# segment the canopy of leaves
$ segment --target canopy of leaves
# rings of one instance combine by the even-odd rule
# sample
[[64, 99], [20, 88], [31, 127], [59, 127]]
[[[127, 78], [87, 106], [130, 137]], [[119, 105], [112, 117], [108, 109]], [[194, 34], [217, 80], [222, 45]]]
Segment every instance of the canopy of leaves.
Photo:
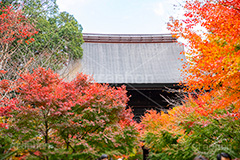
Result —
[[169, 111], [168, 114], [164, 113], [158, 113], [155, 111], [149, 111], [142, 119], [142, 123], [144, 126], [143, 132], [141, 136], [144, 142], [144, 145], [150, 149], [150, 158], [154, 160], [155, 159], [182, 159], [191, 160], [197, 155], [203, 155], [211, 160], [215, 160], [218, 153], [224, 152], [228, 152], [231, 156], [236, 158], [240, 156], [239, 144], [240, 142], [240, 123], [239, 119], [240, 115], [235, 113], [230, 113], [225, 110], [221, 109], [215, 111], [207, 114], [208, 116], [201, 114], [204, 113], [206, 108], [199, 108], [199, 102], [193, 98], [187, 100], [189, 101], [182, 106], [176, 107]]
[[[240, 77], [240, 52], [239, 48], [240, 44], [240, 9], [238, 0], [206, 0], [202, 1], [187, 1], [185, 8], [187, 10], [185, 14], [185, 20], [173, 20], [169, 27], [173, 32], [179, 32], [179, 36], [180, 36], [188, 40], [189, 50], [186, 54], [190, 56], [190, 61], [185, 66], [185, 79], [184, 83], [189, 91], [199, 90], [200, 92], [211, 91], [212, 96], [221, 97], [215, 103], [215, 108], [223, 108], [232, 104], [236, 107], [234, 111], [239, 111], [240, 107], [240, 87], [239, 89], [240, 79], [237, 77]], [[206, 31], [200, 32], [196, 32], [196, 26], [200, 26], [206, 29]]]
[[83, 43], [82, 34], [81, 35], [82, 28], [81, 26], [74, 17], [66, 12], [59, 12], [58, 7], [55, 0], [25, 0], [20, 2], [25, 15], [29, 17], [32, 22], [36, 24], [36, 29], [39, 29], [39, 34], [35, 36], [36, 42], [32, 44], [33, 49], [35, 49], [35, 52], [39, 52], [39, 53], [43, 52], [59, 54], [67, 54], [73, 59], [82, 57], [82, 53], [81, 44]]
[[[31, 67], [36, 68], [39, 66], [54, 69], [52, 70], [57, 70], [68, 64], [68, 61], [76, 59], [81, 57], [83, 52], [81, 46], [83, 42], [82, 35], [82, 27], [73, 16], [66, 12], [59, 12], [58, 7], [55, 0], [25, 0], [21, 1], [15, 0], [10, 2], [14, 7], [16, 11], [17, 10], [21, 9], [30, 22], [35, 24], [35, 28], [39, 33], [33, 37], [35, 39], [34, 43], [21, 45], [18, 51], [18, 55], [16, 53], [14, 59], [24, 61], [22, 57], [25, 57], [25, 59], [29, 59], [34, 58], [35, 62]], [[8, 2], [6, 2], [1, 5], [6, 5], [10, 3]]]
[[[228, 152], [233, 158], [240, 158], [240, 153], [239, 147], [240, 141], [240, 132], [239, 128], [240, 124], [240, 86], [240, 54], [239, 46], [240, 44], [240, 8], [238, 0], [205, 0], [201, 1], [195, 0], [186, 1], [185, 7], [186, 11], [184, 20], [178, 20], [172, 19], [172, 23], [169, 24], [169, 29], [174, 32], [178, 32], [178, 36], [185, 38], [189, 42], [185, 45], [190, 48], [184, 53], [188, 55], [189, 60], [184, 66], [183, 75], [185, 78], [182, 84], [186, 87], [186, 91], [191, 92], [197, 91], [194, 97], [190, 95], [184, 99], [183, 105], [175, 108], [167, 114], [163, 113], [159, 114], [152, 110], [143, 117], [142, 123], [145, 127], [142, 136], [146, 146], [150, 148], [150, 155], [151, 159], [192, 159], [197, 155], [204, 155], [212, 160], [216, 159], [216, 155], [221, 152]], [[196, 28], [200, 26], [205, 29], [198, 32]]]
[[[74, 17], [65, 12], [59, 13], [57, 8], [56, 1], [44, 1], [40, 0], [22, 1], [13, 0], [9, 1], [1, 1], [0, 6], [0, 33], [0, 70], [4, 70], [8, 72], [1, 75], [1, 79], [10, 80], [14, 81], [15, 79], [19, 77], [19, 74], [27, 71], [32, 71], [33, 68], [37, 68], [40, 66], [57, 70], [66, 65], [67, 65], [68, 61], [76, 58], [80, 58], [82, 54], [81, 44], [82, 44], [81, 26], [74, 18]], [[8, 95], [4, 92], [4, 98]], [[14, 96], [14, 94], [10, 94], [9, 96]]]
[[51, 70], [47, 70], [40, 68], [35, 70], [32, 74], [23, 74], [20, 79], [16, 82], [18, 87], [17, 91], [18, 95], [12, 102], [2, 102], [5, 106], [5, 112], [0, 112], [5, 121], [1, 121], [7, 129], [2, 128], [0, 135], [11, 139], [14, 144], [19, 145], [14, 147], [18, 154], [25, 152], [25, 156], [35, 158], [64, 159], [93, 159], [98, 157], [104, 153], [110, 155], [129, 155], [137, 145], [138, 135], [138, 124], [132, 120], [133, 116], [130, 109], [125, 109], [128, 98], [124, 87], [113, 88], [107, 85], [103, 85], [92, 82], [86, 75], [80, 74], [72, 82], [65, 82], [56, 74]]
[[1, 7], [0, 10], [0, 46], [1, 44], [0, 51], [0, 70], [7, 69], [7, 64], [11, 59], [14, 54], [16, 54], [17, 48], [23, 43], [28, 43], [34, 41], [33, 37], [32, 39], [31, 37], [37, 33], [37, 32], [34, 27], [34, 25], [30, 23], [20, 10], [15, 11], [12, 7], [8, 6], [6, 7]]

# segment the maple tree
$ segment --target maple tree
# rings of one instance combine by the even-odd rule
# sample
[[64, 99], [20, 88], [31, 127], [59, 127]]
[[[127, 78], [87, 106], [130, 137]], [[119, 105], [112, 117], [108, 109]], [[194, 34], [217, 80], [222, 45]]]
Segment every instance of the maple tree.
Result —
[[1, 130], [3, 135], [11, 139], [14, 143], [20, 145], [17, 147], [18, 155], [27, 152], [23, 155], [29, 157], [55, 159], [66, 158], [71, 159], [78, 158], [82, 159], [97, 158], [103, 153], [111, 155], [130, 155], [137, 144], [138, 136], [138, 124], [132, 119], [133, 115], [130, 109], [125, 109], [128, 99], [126, 92], [125, 87], [112, 88], [106, 84], [100, 84], [93, 82], [87, 75], [79, 74], [72, 82], [66, 82], [59, 78], [59, 75], [50, 70], [46, 70], [43, 68], [39, 68], [30, 73], [22, 74], [17, 82], [17, 97], [13, 98], [14, 101], [9, 103], [5, 102], [6, 106], [14, 106], [4, 115], [8, 118], [6, 122], [6, 129]]
[[[11, 60], [13, 57], [13, 55], [17, 53], [18, 49], [19, 46], [23, 43], [28, 43], [28, 44], [34, 41], [35, 40], [31, 37], [37, 33], [35, 29], [33, 24], [29, 23], [29, 22], [25, 16], [24, 17], [21, 10], [16, 10], [16, 11], [10, 6], [1, 6], [0, 11], [0, 34], [0, 46], [1, 44], [0, 53], [1, 54], [0, 61], [0, 70], [6, 70], [7, 68], [7, 64], [11, 62]], [[14, 67], [18, 68], [18, 65]], [[27, 62], [26, 65], [28, 64]]]
[[[7, 71], [5, 74], [1, 74], [1, 80], [4, 79], [4, 80], [0, 82], [4, 85], [8, 84], [13, 84], [12, 82], [19, 77], [19, 74], [23, 72], [30, 71], [34, 68], [41, 66], [48, 67], [46, 68], [60, 69], [56, 66], [61, 66], [68, 58], [67, 54], [65, 54], [66, 50], [63, 54], [56, 53], [54, 47], [46, 49], [44, 46], [54, 46], [49, 44], [49, 42], [43, 42], [42, 38], [43, 39], [47, 39], [39, 35], [39, 28], [42, 28], [41, 25], [46, 26], [48, 26], [49, 21], [55, 21], [47, 18], [48, 13], [53, 13], [51, 14], [54, 18], [54, 14], [57, 10], [56, 2], [53, 1], [53, 5], [48, 1], [45, 3], [38, 1], [36, 3], [28, 2], [29, 4], [23, 7], [16, 6], [18, 3], [18, 1], [1, 1], [0, 6], [0, 33], [1, 31], [0, 38], [0, 71], [4, 72]], [[72, 16], [66, 13], [62, 13], [60, 17], [55, 17], [58, 24], [62, 26], [60, 30], [62, 35], [67, 35], [65, 31], [71, 30], [71, 35], [75, 35], [72, 33], [79, 32], [76, 34], [80, 34], [80, 29], [79, 25]], [[77, 36], [74, 41], [70, 41], [71, 37], [68, 36], [70, 43], [67, 42], [69, 46], [68, 47], [82, 55], [80, 44], [82, 42]], [[15, 95], [13, 89], [6, 92], [1, 92], [1, 99], [7, 96], [10, 98]], [[74, 43], [74, 45], [77, 38], [79, 41], [75, 50], [73, 49], [74, 47], [70, 44]], [[37, 15], [44, 20], [37, 20], [32, 17], [36, 18], [36, 14]], [[44, 44], [40, 48], [38, 40]], [[54, 42], [61, 46], [62, 46], [58, 41], [54, 40]], [[36, 26], [31, 22], [38, 22]], [[51, 31], [50, 26], [48, 32], [54, 33]], [[34, 12], [34, 8], [38, 8], [38, 10]], [[45, 50], [40, 53], [39, 49]], [[54, 35], [47, 35], [52, 38]], [[47, 9], [47, 11], [43, 11], [43, 8]], [[41, 31], [46, 35], [46, 31]], [[55, 48], [59, 48], [55, 44]], [[13, 85], [8, 87], [13, 88]], [[13, 3], [13, 6], [9, 5]], [[28, 13], [27, 10], [31, 10]], [[38, 23], [41, 23], [39, 27]], [[54, 53], [50, 52], [54, 50]], [[50, 5], [47, 7], [45, 6]]]
[[[6, 120], [5, 117], [7, 115], [7, 111], [11, 110], [13, 106], [8, 104], [14, 103], [12, 98], [14, 95], [15, 86], [14, 83], [14, 79], [16, 76], [16, 72], [20, 72], [28, 66], [32, 59], [30, 59], [22, 63], [23, 66], [21, 67], [16, 64], [11, 64], [13, 63], [12, 59], [14, 59], [14, 54], [17, 54], [18, 48], [22, 43], [29, 43], [35, 40], [31, 37], [37, 33], [34, 27], [34, 25], [29, 22], [25, 16], [24, 17], [21, 10], [14, 10], [12, 6], [3, 6], [1, 2], [0, 15], [0, 71], [0, 103], [1, 105], [0, 110], [1, 122], [4, 122]], [[6, 127], [6, 123], [0, 123], [0, 127]], [[13, 67], [9, 67], [9, 64], [16, 65]], [[3, 105], [3, 101], [8, 102], [4, 104]]]
[[[138, 133], [138, 124], [132, 120], [133, 116], [130, 109], [125, 109], [128, 98], [124, 87], [113, 88], [105, 84], [103, 85], [95, 83], [86, 76], [81, 74], [76, 79], [71, 82], [65, 82], [56, 74], [51, 70], [46, 70], [42, 68], [34, 70], [36, 60], [41, 60], [41, 54], [40, 57], [28, 52], [22, 52], [30, 49], [29, 44], [35, 40], [31, 37], [38, 33], [33, 25], [28, 20], [19, 9], [14, 10], [13, 7], [1, 4], [1, 45], [0, 96], [0, 138], [1, 142], [0, 151], [0, 157], [8, 158], [9, 156], [22, 158], [71, 159], [81, 159], [96, 158], [105, 153], [114, 156], [122, 156], [127, 157], [133, 152], [137, 145]], [[71, 30], [71, 36], [75, 37], [72, 43], [68, 43], [68, 51], [73, 50], [73, 58], [76, 51], [78, 58], [81, 54], [81, 47], [74, 48], [73, 44], [77, 37], [72, 33], [79, 33], [79, 25], [72, 16], [66, 13], [62, 13], [55, 19], [51, 18], [46, 22], [43, 17], [38, 18], [44, 21], [42, 25], [56, 20], [58, 24], [62, 26], [59, 33], [63, 36], [67, 31]], [[41, 61], [44, 67], [46, 61]], [[75, 27], [76, 32], [70, 28]], [[79, 43], [83, 43], [80, 39]]]
[[185, 133], [185, 128], [181, 125], [185, 123], [185, 117], [189, 116], [190, 110], [186, 109], [183, 105], [182, 107], [175, 107], [167, 113], [163, 112], [159, 113], [157, 111], [153, 110], [148, 111], [142, 118], [141, 122], [144, 127], [141, 136], [144, 142], [145, 147], [149, 148], [150, 151], [149, 158], [154, 160], [161, 159], [165, 160], [170, 159], [184, 159], [189, 160], [194, 158], [193, 150], [191, 149], [191, 145], [179, 143], [184, 137]]
[[[199, 90], [200, 92], [211, 91], [211, 96], [222, 97], [215, 102], [215, 108], [224, 108], [231, 105], [235, 106], [235, 112], [239, 111], [240, 102], [239, 101], [240, 98], [239, 89], [240, 63], [240, 34], [239, 36], [240, 28], [240, 24], [239, 20], [240, 16], [238, 0], [218, 0], [216, 1], [187, 1], [185, 6], [186, 12], [183, 16], [187, 17], [183, 20], [173, 20], [169, 27], [173, 32], [179, 32], [179, 36], [180, 36], [188, 40], [188, 43], [189, 51], [184, 53], [191, 59], [185, 64], [184, 74], [185, 73], [183, 84], [184, 82], [188, 91]], [[196, 26], [202, 26], [206, 31], [201, 32], [196, 30]]]
[[[189, 96], [184, 99], [182, 106], [178, 106], [174, 110], [170, 110], [168, 114], [163, 113], [159, 114], [155, 112], [151, 111], [143, 117], [142, 122], [145, 127], [143, 131], [142, 137], [145, 142], [144, 145], [150, 148], [150, 155], [151, 159], [190, 159], [199, 154], [204, 155], [211, 159], [215, 159], [216, 155], [221, 152], [228, 152], [235, 158], [240, 157], [239, 145], [240, 102], [239, 86], [240, 68], [240, 39], [239, 35], [240, 31], [240, 8], [238, 0], [206, 0], [200, 1], [196, 0], [192, 1], [190, 0], [185, 3], [184, 7], [186, 11], [184, 20], [173, 19], [168, 28], [179, 35], [176, 36], [184, 38], [188, 41], [184, 45], [189, 48], [184, 54], [188, 55], [188, 60], [183, 67], [183, 74], [184, 80], [181, 84], [185, 86], [185, 90], [189, 92]], [[194, 92], [194, 97], [190, 96]]]
[[233, 157], [239, 157], [240, 150], [239, 149], [240, 137], [239, 139], [240, 127], [240, 121], [236, 118], [240, 116], [236, 113], [225, 112], [227, 110], [219, 109], [214, 112], [206, 114], [209, 116], [204, 115], [206, 108], [199, 108], [199, 102], [195, 98], [187, 97], [188, 101], [181, 106], [177, 106], [171, 110], [167, 113], [158, 113], [155, 111], [150, 111], [143, 116], [141, 124], [142, 123], [144, 127], [141, 136], [145, 146], [151, 151], [149, 155], [151, 159], [181, 159], [192, 160], [195, 156], [200, 154], [204, 155], [210, 159], [215, 159], [217, 154], [221, 152], [228, 152]]
[[[6, 121], [10, 115], [7, 113], [14, 108], [15, 99], [10, 99], [15, 96], [15, 79], [18, 75], [18, 73], [24, 72], [29, 65], [32, 61], [32, 59], [26, 59], [20, 62], [16, 59], [15, 55], [18, 54], [19, 48], [21, 44], [26, 43], [30, 43], [35, 40], [31, 37], [37, 33], [37, 32], [33, 24], [31, 24], [23, 14], [21, 10], [14, 10], [12, 6], [4, 6], [1, 1], [0, 8], [0, 65], [0, 127], [7, 127]], [[4, 137], [2, 142], [7, 139]], [[10, 140], [6, 143], [10, 144]]]

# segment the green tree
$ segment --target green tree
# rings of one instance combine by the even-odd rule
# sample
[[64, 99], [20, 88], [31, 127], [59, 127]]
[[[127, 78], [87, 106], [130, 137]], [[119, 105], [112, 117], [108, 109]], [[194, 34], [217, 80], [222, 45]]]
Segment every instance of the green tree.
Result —
[[66, 12], [59, 12], [59, 10], [55, 0], [26, 0], [20, 1], [16, 0], [11, 2], [16, 9], [20, 8], [31, 23], [35, 24], [35, 27], [38, 32], [38, 34], [32, 37], [36, 40], [30, 44], [23, 44], [20, 48], [19, 46], [18, 54], [15, 54], [14, 60], [18, 62], [15, 63], [19, 65], [27, 59], [34, 59], [34, 63], [28, 67], [29, 69], [33, 68], [37, 68], [39, 66], [49, 68], [56, 70], [61, 69], [63, 66], [68, 64], [68, 61], [76, 59], [81, 57], [83, 52], [81, 46], [83, 42], [82, 35], [82, 27], [73, 16]]

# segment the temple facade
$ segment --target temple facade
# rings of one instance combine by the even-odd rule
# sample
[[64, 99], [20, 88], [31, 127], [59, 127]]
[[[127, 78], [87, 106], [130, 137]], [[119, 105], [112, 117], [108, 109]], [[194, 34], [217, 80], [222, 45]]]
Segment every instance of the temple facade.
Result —
[[84, 33], [83, 38], [85, 42], [82, 46], [83, 50], [83, 58], [72, 62], [69, 65], [65, 70], [65, 74], [64, 75], [65, 79], [70, 80], [74, 78], [78, 72], [82, 72], [93, 77], [96, 82], [101, 83], [107, 83], [113, 86], [117, 86], [126, 85], [130, 99], [127, 107], [132, 107], [136, 120], [139, 121], [144, 112], [149, 109], [155, 109], [159, 111], [166, 111], [171, 105], [162, 97], [174, 98], [174, 94], [167, 91], [166, 87], [177, 89], [179, 88], [178, 84], [182, 79], [180, 71], [184, 62], [186, 62], [186, 58], [184, 54], [180, 54], [184, 48], [178, 44], [176, 39], [169, 34], [96, 34]]

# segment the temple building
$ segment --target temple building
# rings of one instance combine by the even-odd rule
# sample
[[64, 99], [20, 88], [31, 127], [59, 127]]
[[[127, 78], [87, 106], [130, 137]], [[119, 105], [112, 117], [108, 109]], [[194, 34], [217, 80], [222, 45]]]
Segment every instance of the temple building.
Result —
[[174, 94], [166, 91], [166, 87], [178, 89], [179, 88], [178, 84], [182, 79], [180, 70], [182, 69], [182, 65], [186, 60], [185, 54], [180, 54], [184, 48], [178, 44], [176, 38], [174, 38], [169, 34], [96, 34], [84, 33], [83, 38], [85, 42], [82, 46], [83, 50], [83, 58], [70, 63], [67, 69], [66, 79], [70, 80], [74, 78], [78, 72], [82, 72], [93, 77], [96, 82], [101, 83], [107, 83], [113, 86], [117, 86], [126, 85], [130, 99], [128, 106], [133, 108], [134, 115], [136, 120], [139, 121], [144, 112], [149, 109], [156, 109], [159, 111], [165, 111], [171, 106], [162, 96], [170, 98], [174, 98]]

